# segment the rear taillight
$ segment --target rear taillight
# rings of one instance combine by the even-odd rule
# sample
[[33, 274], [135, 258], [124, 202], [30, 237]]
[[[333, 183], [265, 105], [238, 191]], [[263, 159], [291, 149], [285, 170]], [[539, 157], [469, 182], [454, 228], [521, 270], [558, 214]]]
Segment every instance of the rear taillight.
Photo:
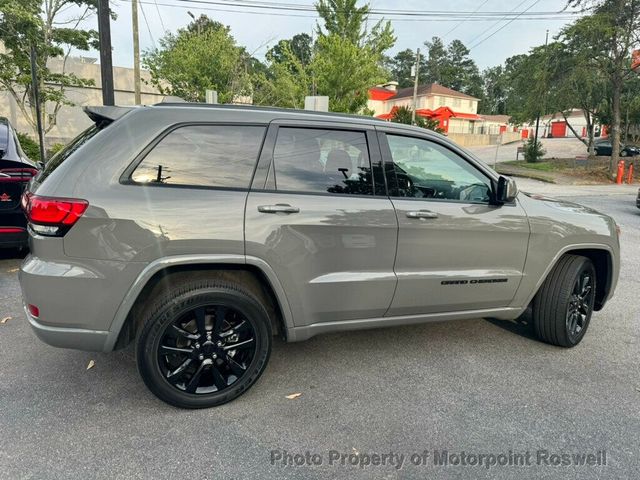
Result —
[[28, 310], [32, 317], [39, 318], [40, 312], [38, 307], [34, 305], [30, 304], [28, 306]]
[[27, 218], [32, 229], [38, 234], [54, 236], [64, 235], [78, 220], [85, 212], [89, 204], [86, 200], [65, 198], [43, 197], [25, 192], [21, 202]]
[[21, 182], [26, 183], [38, 173], [38, 170], [33, 168], [7, 168], [5, 169], [0, 169], [0, 183], [17, 182]]

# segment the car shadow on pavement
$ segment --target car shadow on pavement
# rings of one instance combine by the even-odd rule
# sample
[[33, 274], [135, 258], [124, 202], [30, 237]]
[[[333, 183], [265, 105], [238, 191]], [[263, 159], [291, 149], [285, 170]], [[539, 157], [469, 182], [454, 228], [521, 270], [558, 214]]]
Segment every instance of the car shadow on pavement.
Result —
[[490, 323], [503, 329], [529, 339], [538, 341], [534, 330], [531, 307], [528, 307], [526, 311], [519, 317], [513, 321], [509, 321], [494, 319], [485, 319]]

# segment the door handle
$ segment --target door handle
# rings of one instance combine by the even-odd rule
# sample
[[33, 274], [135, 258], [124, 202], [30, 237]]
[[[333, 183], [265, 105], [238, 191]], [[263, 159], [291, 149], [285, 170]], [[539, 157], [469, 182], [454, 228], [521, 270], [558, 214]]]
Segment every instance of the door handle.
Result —
[[262, 205], [257, 207], [259, 212], [264, 213], [284, 213], [286, 214], [299, 213], [300, 209], [297, 207], [292, 206], [288, 204], [277, 204], [273, 205]]
[[426, 210], [419, 210], [417, 211], [410, 211], [406, 212], [406, 216], [413, 219], [414, 218], [433, 219], [438, 218], [438, 213], [432, 211]]

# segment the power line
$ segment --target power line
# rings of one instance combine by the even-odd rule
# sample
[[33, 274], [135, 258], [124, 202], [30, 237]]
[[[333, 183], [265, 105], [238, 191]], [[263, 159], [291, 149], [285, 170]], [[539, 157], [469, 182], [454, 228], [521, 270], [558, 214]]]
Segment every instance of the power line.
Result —
[[[510, 24], [516, 19], [519, 17], [514, 17], [516, 18], [512, 19], [506, 23], [500, 28], [494, 32], [490, 35], [479, 42], [469, 47], [469, 50], [473, 49], [492, 37], [503, 29]], [[524, 13], [533, 7], [541, 1], [542, 0], [537, 0], [521, 13]]]
[[[481, 37], [486, 33], [492, 29], [501, 22], [507, 18], [506, 16], [505, 16], [494, 23], [482, 32], [474, 37], [469, 41], [468, 40], [467, 44], [471, 44]], [[514, 11], [526, 2], [528, 0], [523, 0], [511, 10]]]
[[[270, 16], [277, 16], [297, 18], [319, 18], [319, 15], [309, 15], [288, 13], [272, 12], [263, 10], [261, 11], [236, 10], [214, 7], [192, 6], [162, 3], [157, 3], [157, 0], [149, 1], [139, 0], [140, 4], [158, 5], [160, 6], [187, 9], [233, 13], [240, 14], [246, 14]], [[575, 19], [575, 13], [566, 13], [562, 16], [552, 12], [533, 12], [534, 17], [514, 17], [514, 19], [520, 20], [543, 21], [561, 21]], [[446, 17], [437, 16], [434, 18], [386, 18], [392, 22], [460, 22], [460, 16]], [[469, 22], [486, 22], [491, 20], [495, 17], [481, 17], [477, 18], [473, 17], [463, 17], [463, 20]], [[214, 5], [213, 3], [199, 1], [195, 3]], [[176, 0], [184, 2], [191, 2], [195, 0]], [[553, 18], [549, 18], [546, 14], [553, 14]], [[223, 4], [235, 7], [236, 5]], [[129, 2], [132, 0], [124, 0], [123, 1]], [[538, 16], [539, 13], [544, 16]]]
[[[368, 14], [377, 16], [381, 15], [394, 17], [398, 16], [419, 17], [443, 17], [452, 18], [456, 17], [460, 19], [469, 18], [475, 16], [480, 16], [487, 18], [521, 16], [521, 12], [514, 12], [515, 9], [507, 12], [498, 11], [477, 13], [477, 10], [475, 11], [415, 10], [392, 10], [370, 9]], [[230, 0], [175, 0], [183, 3], [212, 5], [239, 8], [248, 8], [287, 11], [316, 12], [316, 5], [306, 4], [275, 3], [252, 0], [238, 0], [234, 1]], [[579, 12], [570, 12], [562, 11], [554, 11], [534, 12], [530, 15], [547, 16], [556, 16], [560, 14], [577, 15]]]
[[[445, 33], [442, 37], [444, 39], [451, 33], [454, 31], [461, 25], [467, 21], [467, 19], [464, 19], [452, 27], [449, 31]], [[473, 13], [475, 13], [479, 11], [487, 2], [488, 4], [488, 0], [486, 0], [476, 8]]]
[[166, 30], [161, 13], [158, 5], [157, 0], [154, 0], [155, 5], [163, 32], [167, 31]]
[[140, 6], [140, 9], [149, 34], [151, 40], [154, 46], [155, 47], [156, 47], [156, 43], [151, 31], [147, 18], [146, 14], [143, 7], [143, 3], [149, 3], [147, 2], [139, 2]]

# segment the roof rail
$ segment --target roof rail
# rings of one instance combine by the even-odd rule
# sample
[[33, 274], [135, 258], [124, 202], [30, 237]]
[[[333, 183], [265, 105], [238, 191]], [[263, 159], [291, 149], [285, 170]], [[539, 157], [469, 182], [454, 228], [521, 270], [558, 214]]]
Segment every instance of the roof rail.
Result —
[[364, 115], [316, 111], [299, 109], [265, 106], [221, 104], [213, 104], [189, 102], [163, 102], [152, 105], [154, 107], [179, 107], [220, 109], [237, 110], [251, 110], [269, 112], [279, 112], [293, 114], [305, 114], [323, 116], [328, 116], [340, 118], [363, 119], [385, 122], [384, 120], [369, 116]]

